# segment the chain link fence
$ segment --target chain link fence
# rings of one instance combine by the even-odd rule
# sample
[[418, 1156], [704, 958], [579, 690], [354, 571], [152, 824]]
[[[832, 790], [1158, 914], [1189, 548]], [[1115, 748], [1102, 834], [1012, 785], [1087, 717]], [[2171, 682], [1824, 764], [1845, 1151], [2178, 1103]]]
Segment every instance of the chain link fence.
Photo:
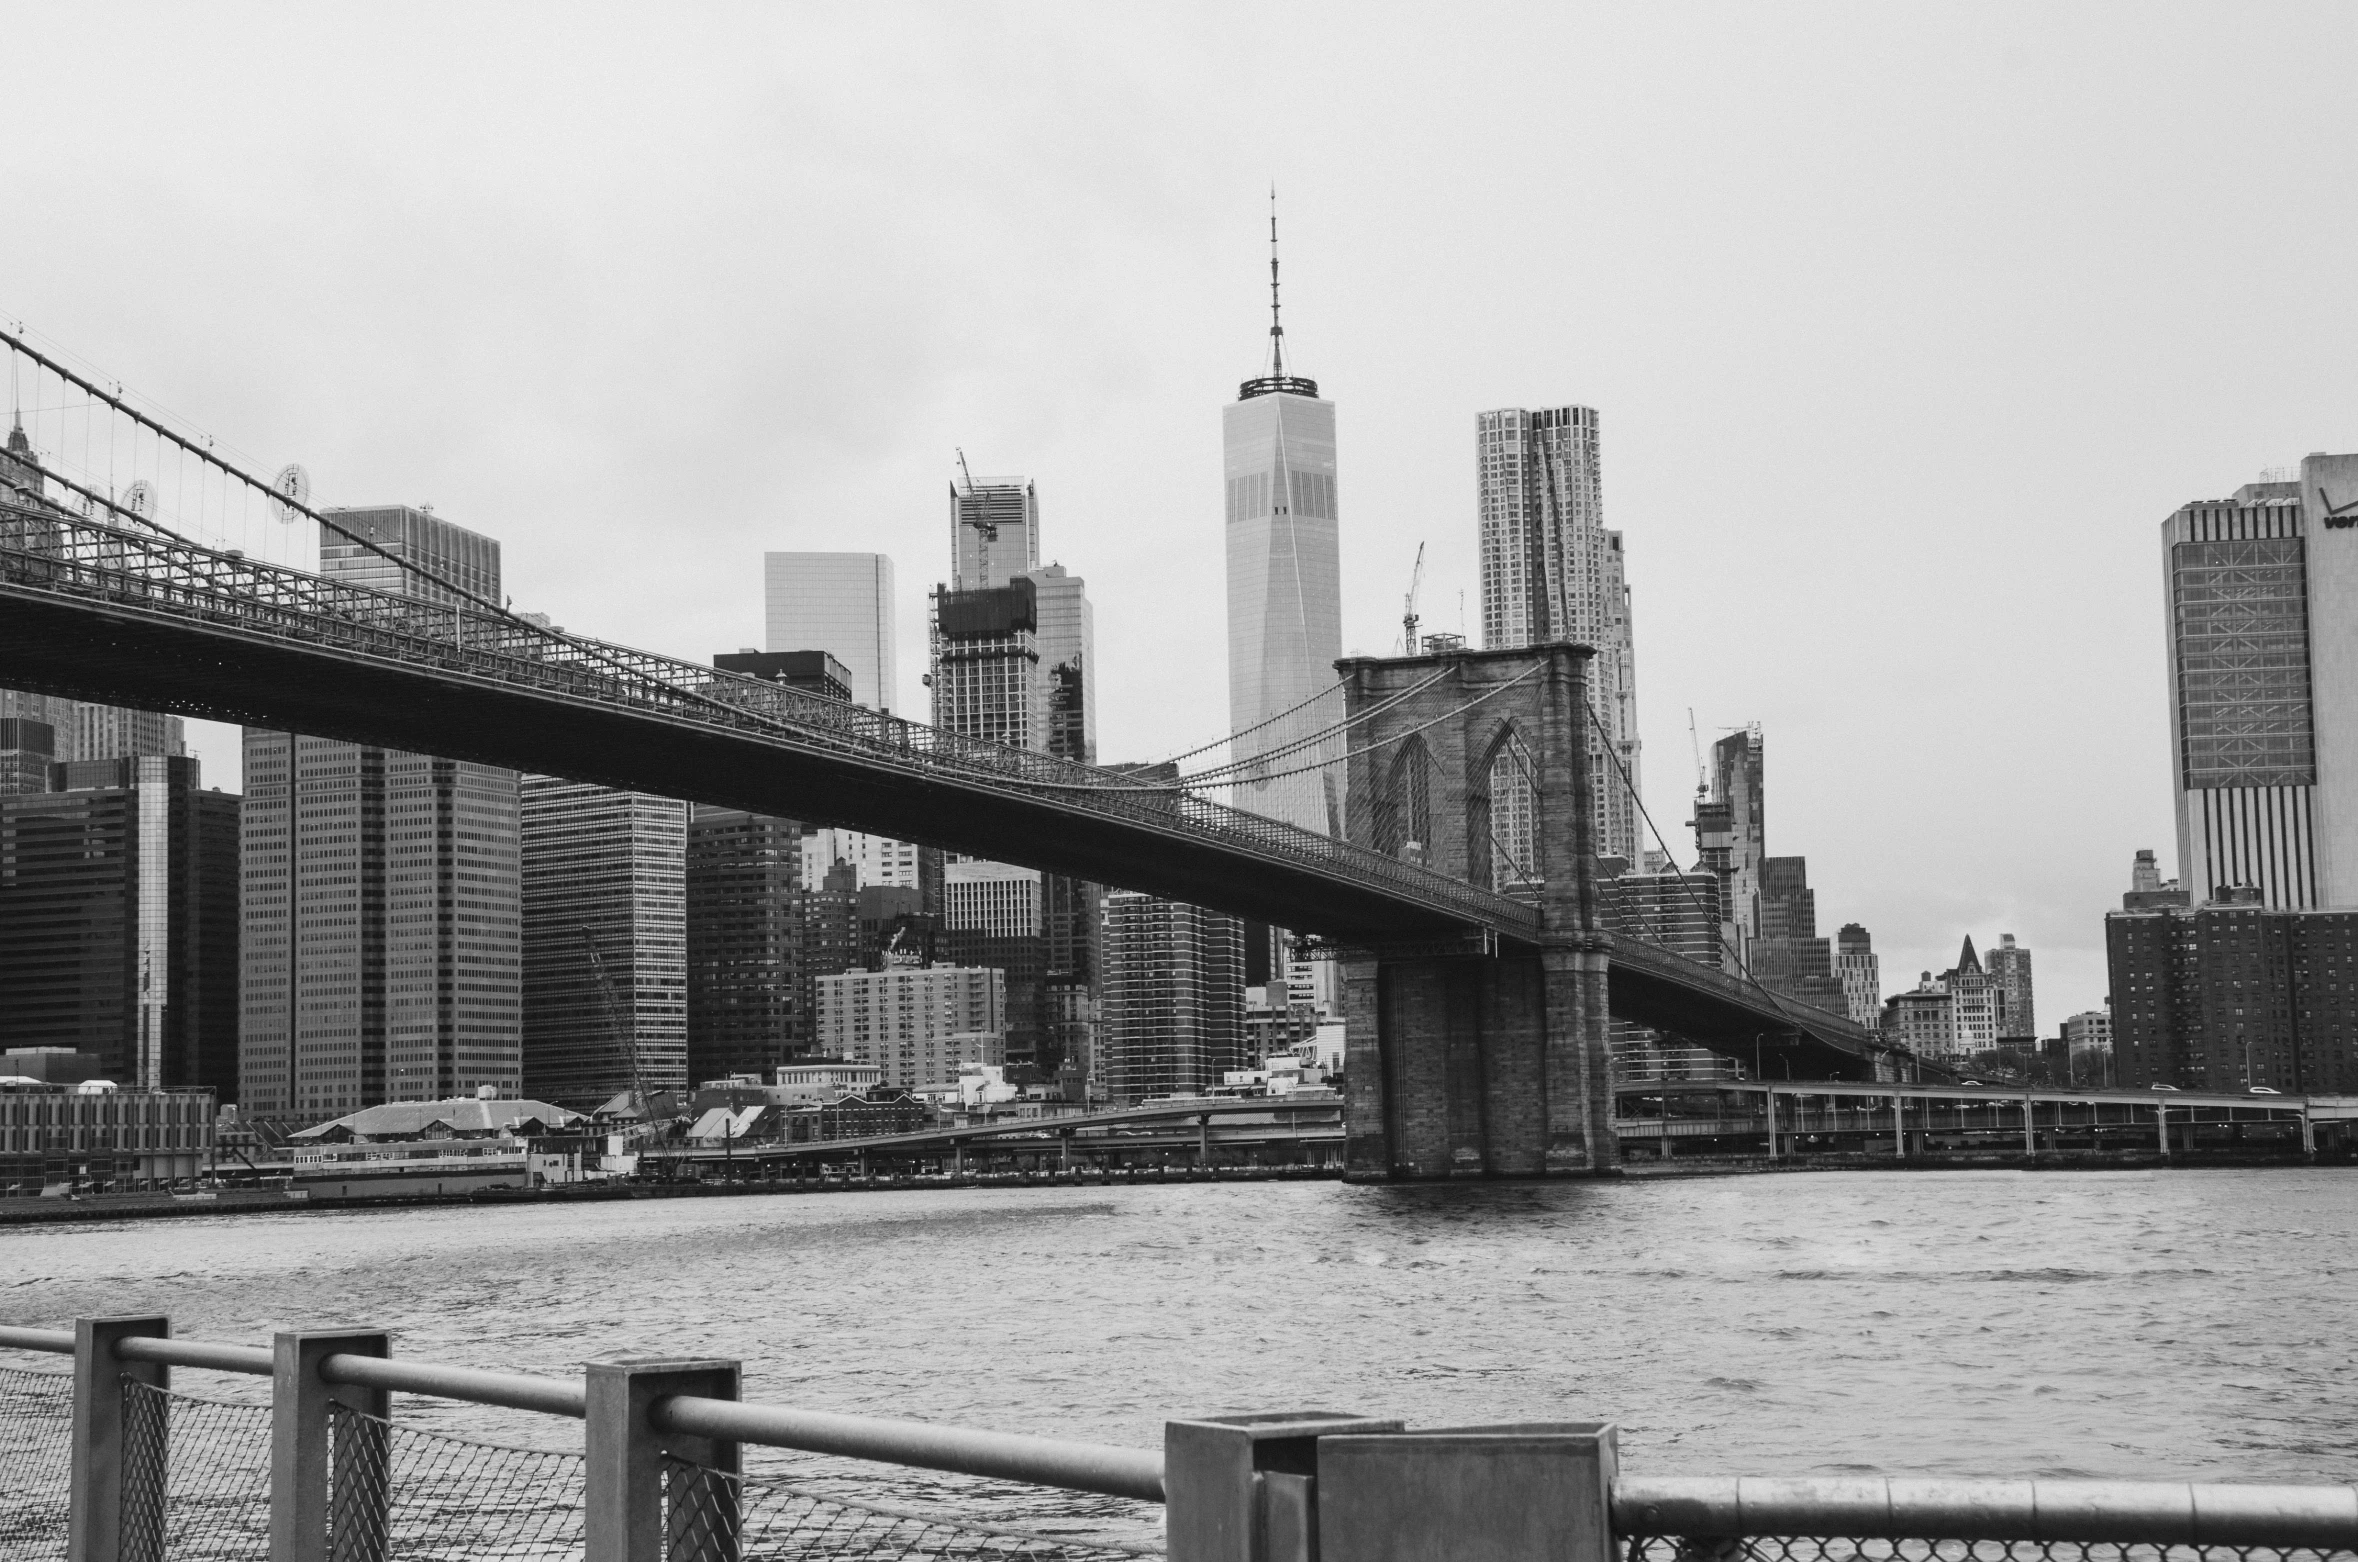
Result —
[[2248, 1546], [2169, 1545], [2074, 1541], [2024, 1541], [1815, 1536], [1687, 1537], [1628, 1537], [1621, 1545], [1626, 1562], [2358, 1562], [2358, 1551]]
[[64, 1558], [70, 1501], [72, 1374], [0, 1366], [0, 1473], [0, 1555], [32, 1562]]
[[270, 1550], [271, 1407], [189, 1395], [123, 1379], [122, 1531], [124, 1555], [178, 1562], [260, 1562]]
[[1025, 1562], [1116, 1562], [1164, 1555], [1161, 1547], [1079, 1531], [1079, 1520], [1071, 1526], [1018, 1527], [945, 1512], [856, 1500], [767, 1474], [733, 1475], [665, 1456], [665, 1562], [932, 1562], [936, 1559], [1021, 1559]]
[[386, 1537], [384, 1554], [401, 1562], [558, 1562], [581, 1555], [584, 1533], [584, 1458], [578, 1453], [519, 1448], [408, 1428], [339, 1405], [330, 1407], [331, 1475], [329, 1514], [332, 1534]]

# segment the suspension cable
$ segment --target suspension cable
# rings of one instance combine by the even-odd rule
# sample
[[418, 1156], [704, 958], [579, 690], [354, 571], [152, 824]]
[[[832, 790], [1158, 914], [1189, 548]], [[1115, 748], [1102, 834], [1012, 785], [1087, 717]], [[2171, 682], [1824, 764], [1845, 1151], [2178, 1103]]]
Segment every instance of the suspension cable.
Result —
[[[693, 687], [657, 679], [613, 655], [602, 643], [568, 633], [553, 625], [537, 623], [413, 560], [401, 557], [360, 532], [353, 531], [204, 449], [39, 351], [17, 335], [8, 337], [10, 347], [186, 453], [255, 491], [269, 495], [272, 502], [306, 516], [324, 529], [392, 563], [398, 571], [417, 576], [531, 634], [547, 636], [602, 664], [628, 682], [653, 682], [674, 696], [790, 733], [795, 730], [790, 723], [753, 708], [711, 696]], [[44, 476], [105, 506], [111, 514], [127, 516], [178, 542], [209, 552], [214, 551], [139, 516], [67, 479], [44, 471]], [[715, 681], [734, 676], [715, 671]]]
[[[1544, 670], [1538, 665], [1478, 695], [1455, 708], [1421, 724], [1333, 758], [1252, 778], [1264, 781], [1317, 772], [1396, 744], [1442, 723], [1493, 698]], [[1194, 790], [1195, 778], [1189, 777], [1170, 785], [1114, 786], [1098, 784], [1027, 781], [1021, 784], [1034, 789], [1053, 791], [1115, 791], [1145, 793], [1184, 794]]]
[[1226, 745], [1285, 719], [1345, 688], [1350, 680], [1338, 679], [1335, 683], [1321, 690], [1307, 699], [1248, 727], [1237, 730], [1196, 748], [1171, 756], [1159, 763], [1174, 764]]
[[1380, 701], [1361, 713], [1301, 738], [1292, 740], [1245, 760], [1233, 761], [1198, 772], [1191, 778], [1197, 785], [1214, 784], [1227, 773], [1246, 769], [1311, 748], [1364, 723], [1442, 681], [1455, 671], [1454, 667], [1445, 667], [1426, 680]]

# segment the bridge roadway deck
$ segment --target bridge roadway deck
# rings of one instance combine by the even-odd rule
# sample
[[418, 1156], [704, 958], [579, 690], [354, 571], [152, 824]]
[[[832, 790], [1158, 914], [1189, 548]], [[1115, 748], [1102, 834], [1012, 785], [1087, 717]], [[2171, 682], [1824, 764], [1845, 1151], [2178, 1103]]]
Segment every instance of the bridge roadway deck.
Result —
[[[1526, 946], [1543, 936], [1536, 908], [1408, 863], [1188, 794], [1148, 789], [1120, 774], [985, 742], [689, 662], [549, 631], [486, 610], [376, 591], [19, 502], [0, 503], [0, 686], [382, 745], [867, 831], [1176, 898], [1365, 948]], [[1612, 957], [1612, 1013], [1726, 1048], [1764, 1049], [1797, 1077], [1872, 1075], [1889, 1050], [1875, 1033], [1658, 948], [1626, 944]]]

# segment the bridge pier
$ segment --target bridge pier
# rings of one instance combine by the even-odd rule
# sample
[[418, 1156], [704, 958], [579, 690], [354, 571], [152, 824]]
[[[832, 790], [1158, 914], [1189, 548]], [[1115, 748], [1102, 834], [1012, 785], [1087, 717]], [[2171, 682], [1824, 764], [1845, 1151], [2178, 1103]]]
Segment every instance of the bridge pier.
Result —
[[1349, 715], [1359, 723], [1350, 765], [1347, 820], [1352, 841], [1537, 905], [1543, 925], [1535, 943], [1469, 940], [1351, 951], [1345, 960], [1342, 985], [1348, 1030], [1346, 1178], [1357, 1181], [1594, 1175], [1617, 1169], [1608, 1066], [1610, 939], [1597, 922], [1584, 646], [1561, 645], [1341, 663]]
[[1463, 956], [1358, 960], [1345, 967], [1344, 987], [1349, 1025], [1347, 1177], [1362, 1181], [1595, 1174], [1617, 1165], [1607, 1070], [1604, 950], [1552, 945], [1535, 956]]

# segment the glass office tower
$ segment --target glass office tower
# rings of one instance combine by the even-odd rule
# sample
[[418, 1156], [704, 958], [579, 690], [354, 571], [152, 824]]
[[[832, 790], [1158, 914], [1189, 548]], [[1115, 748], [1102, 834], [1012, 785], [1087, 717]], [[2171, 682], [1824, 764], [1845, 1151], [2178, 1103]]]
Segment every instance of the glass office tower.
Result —
[[1321, 701], [1292, 716], [1270, 721], [1334, 685], [1341, 644], [1335, 405], [1319, 397], [1315, 381], [1283, 373], [1281, 360], [1272, 374], [1246, 382], [1223, 416], [1229, 691], [1232, 760], [1248, 767], [1232, 792], [1235, 805], [1321, 833], [1341, 835], [1343, 746], [1337, 736], [1262, 762], [1259, 757], [1294, 744], [1340, 719], [1340, 701]]
[[2189, 502], [2162, 523], [2180, 880], [2197, 906], [2231, 888], [2254, 889], [2262, 906], [2287, 909], [2358, 906], [2358, 619], [2347, 608], [2358, 595], [2358, 454], [2308, 456], [2297, 473], [2245, 485], [2226, 499]]

